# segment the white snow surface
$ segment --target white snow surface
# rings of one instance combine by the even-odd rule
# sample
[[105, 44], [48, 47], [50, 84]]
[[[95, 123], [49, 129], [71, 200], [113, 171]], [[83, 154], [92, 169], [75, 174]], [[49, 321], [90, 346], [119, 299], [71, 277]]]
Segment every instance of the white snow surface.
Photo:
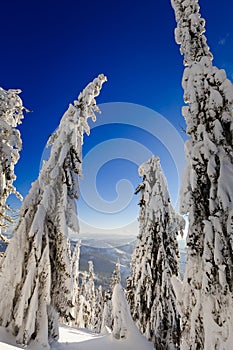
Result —
[[[150, 350], [155, 349], [151, 343], [147, 342], [145, 338], [138, 334], [135, 338], [135, 334], [131, 334], [127, 339], [121, 340], [117, 340], [113, 338], [112, 334], [102, 335], [95, 334], [87, 330], [74, 328], [63, 325], [62, 324], [59, 328], [60, 337], [58, 342], [53, 343], [51, 350], [108, 350]], [[3, 327], [0, 327], [0, 350], [16, 350], [23, 348], [15, 343], [15, 338], [10, 335]], [[32, 345], [27, 348], [29, 350], [44, 350], [43, 346], [34, 346]]]

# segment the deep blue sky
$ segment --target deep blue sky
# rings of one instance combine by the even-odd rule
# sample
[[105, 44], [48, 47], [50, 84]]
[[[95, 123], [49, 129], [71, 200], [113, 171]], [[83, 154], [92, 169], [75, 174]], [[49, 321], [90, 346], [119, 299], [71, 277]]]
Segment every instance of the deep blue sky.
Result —
[[[1, 45], [0, 66], [1, 86], [6, 89], [11, 88], [19, 88], [23, 90], [21, 96], [26, 107], [34, 112], [27, 114], [20, 129], [23, 141], [23, 150], [16, 169], [18, 190], [24, 195], [28, 192], [31, 182], [37, 178], [42, 153], [48, 136], [57, 126], [62, 115], [67, 107], [87, 83], [100, 73], [106, 74], [108, 78], [97, 103], [118, 102], [129, 102], [148, 107], [162, 114], [178, 131], [183, 138], [182, 129], [186, 127], [180, 111], [183, 104], [181, 82], [183, 68], [179, 48], [175, 42], [173, 33], [175, 26], [174, 14], [169, 0], [123, 1], [113, 1], [99, 0], [93, 1], [67, 0], [17, 1], [2, 1], [0, 14], [1, 32]], [[202, 16], [206, 19], [207, 37], [217, 66], [226, 69], [229, 78], [233, 78], [233, 33], [232, 18], [233, 4], [228, 0], [220, 0], [205, 1], [200, 1]], [[125, 161], [121, 165], [118, 160], [105, 165], [99, 173], [97, 179], [103, 196], [108, 200], [114, 199], [115, 191], [111, 192], [111, 186], [102, 186], [117, 181], [117, 169], [123, 168], [123, 178], [129, 178], [134, 186], [140, 181], [135, 165]], [[144, 135], [142, 130], [109, 127], [105, 127], [98, 135], [97, 128], [85, 143], [84, 153], [103, 140], [119, 137], [134, 139], [144, 144], [144, 141], [150, 142], [150, 137]], [[169, 189], [173, 192], [172, 173], [169, 156], [164, 150], [160, 152], [160, 146], [151, 140], [151, 149], [161, 157], [161, 162], [168, 179]]]

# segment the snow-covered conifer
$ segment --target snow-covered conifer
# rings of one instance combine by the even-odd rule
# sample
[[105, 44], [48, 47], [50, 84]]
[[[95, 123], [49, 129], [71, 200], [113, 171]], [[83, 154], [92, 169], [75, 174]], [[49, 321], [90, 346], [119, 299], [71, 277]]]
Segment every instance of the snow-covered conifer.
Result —
[[106, 333], [106, 330], [109, 329], [111, 330], [113, 325], [112, 305], [112, 293], [109, 291], [105, 291], [104, 294], [104, 299], [103, 310], [101, 326], [101, 333]]
[[119, 283], [114, 286], [112, 298], [113, 314], [113, 334], [114, 338], [118, 339], [122, 339], [127, 337], [128, 330], [133, 321], [130, 315], [129, 307], [126, 300], [122, 287]]
[[93, 327], [93, 331], [96, 333], [100, 333], [101, 331], [102, 321], [103, 317], [104, 305], [104, 295], [103, 291], [102, 286], [98, 286], [100, 287], [96, 288], [96, 293], [95, 302], [96, 300], [95, 307], [95, 315]]
[[82, 280], [79, 291], [78, 301], [77, 310], [77, 315], [74, 317], [76, 318], [75, 325], [79, 328], [87, 328], [88, 323], [89, 319], [89, 305], [87, 302], [86, 297], [87, 293], [86, 289], [87, 283], [87, 274], [86, 270], [83, 274], [82, 272], [82, 276], [81, 280]]
[[96, 333], [100, 333], [101, 329], [103, 313], [104, 305], [104, 301], [102, 287], [96, 288], [95, 283], [94, 266], [92, 261], [89, 261], [89, 271], [82, 274], [82, 282], [78, 292], [78, 296], [76, 300], [77, 303], [76, 308], [77, 314], [73, 316], [75, 317], [74, 325], [80, 328], [86, 328]]
[[73, 304], [72, 313], [72, 321], [68, 323], [72, 326], [76, 326], [77, 321], [77, 317], [80, 304], [80, 300], [79, 277], [79, 267], [80, 253], [80, 249], [81, 241], [78, 241], [75, 246], [73, 250], [71, 260], [71, 264], [73, 284], [73, 288], [72, 295], [73, 299], [72, 304]]
[[189, 213], [189, 229], [187, 239], [187, 265], [183, 285], [178, 288], [178, 295], [180, 310], [182, 318], [182, 349], [206, 349], [232, 349], [233, 337], [233, 235], [233, 142], [232, 138], [233, 128], [233, 87], [231, 82], [227, 79], [225, 71], [212, 65], [212, 57], [204, 35], [205, 29], [205, 20], [201, 18], [199, 5], [197, 0], [172, 0], [172, 5], [174, 9], [177, 23], [175, 34], [176, 41], [180, 46], [180, 50], [184, 57], [185, 70], [183, 76], [184, 100], [187, 105], [183, 107], [183, 115], [187, 124], [187, 134], [191, 137], [185, 144], [187, 163], [184, 175], [184, 185], [181, 192], [181, 209], [183, 213]]
[[22, 142], [20, 133], [16, 126], [21, 123], [24, 116], [23, 113], [24, 108], [19, 94], [22, 90], [12, 90], [14, 89], [6, 90], [0, 87], [0, 236], [2, 235], [1, 230], [7, 227], [12, 221], [11, 217], [8, 213], [7, 199], [10, 194], [15, 194], [18, 198], [22, 199], [13, 184], [16, 178], [14, 171], [15, 164], [18, 162], [19, 156], [19, 152], [22, 147]]
[[57, 130], [49, 139], [48, 143], [51, 147], [50, 158], [44, 163], [37, 180], [33, 183], [30, 191], [23, 203], [17, 227], [4, 257], [0, 277], [0, 294], [5, 296], [0, 301], [0, 324], [9, 329], [15, 334], [19, 343], [27, 344], [32, 340], [48, 348], [49, 343], [58, 337], [56, 312], [61, 318], [69, 319], [72, 305], [72, 274], [69, 247], [67, 243], [68, 230], [78, 231], [78, 223], [75, 200], [78, 196], [78, 178], [81, 174], [83, 132], [90, 133], [87, 121], [89, 117], [95, 118], [94, 111], [99, 111], [96, 105], [95, 97], [99, 95], [102, 85], [106, 80], [105, 75], [98, 75], [80, 94], [74, 105], [70, 104], [68, 109], [63, 116]]
[[179, 315], [176, 307], [175, 294], [171, 282], [172, 275], [178, 276], [179, 272], [178, 263], [179, 254], [178, 249], [177, 236], [179, 231], [183, 226], [183, 219], [175, 213], [171, 205], [166, 180], [161, 170], [159, 158], [153, 156], [150, 160], [142, 164], [139, 168], [139, 175], [143, 177], [143, 181], [137, 188], [136, 193], [141, 192], [140, 200], [139, 229], [139, 234], [132, 260], [131, 269], [131, 275], [128, 281], [128, 291], [127, 296], [133, 318], [141, 332], [145, 335], [148, 340], [152, 341], [157, 350], [173, 350], [179, 348], [180, 328]]
[[120, 263], [119, 258], [115, 266], [111, 280], [111, 284], [110, 285], [112, 290], [113, 290], [116, 284], [120, 284], [121, 282], [121, 276], [120, 265], [121, 267]]
[[86, 286], [86, 294], [85, 296], [86, 302], [88, 306], [88, 319], [86, 327], [87, 329], [94, 330], [94, 329], [96, 322], [96, 315], [95, 311], [96, 303], [95, 281], [93, 280], [95, 279], [94, 272], [94, 266], [92, 261], [90, 261], [88, 262], [89, 266], [89, 269], [87, 281]]
[[140, 333], [137, 328], [132, 318], [130, 313], [130, 309], [126, 299], [124, 291], [120, 283], [114, 286], [112, 297], [112, 303], [113, 323], [113, 327], [112, 334], [114, 338], [119, 340], [122, 339], [126, 339], [132, 336], [136, 340]]
[[78, 289], [79, 283], [79, 269], [80, 255], [80, 251], [81, 241], [78, 241], [75, 246], [72, 255], [72, 273], [74, 284], [74, 288], [77, 289]]
[[103, 308], [101, 324], [101, 333], [106, 333], [107, 330], [112, 330], [113, 326], [113, 319], [112, 298], [112, 294], [114, 289], [116, 285], [121, 283], [120, 260], [119, 262], [119, 258], [115, 266], [111, 279], [110, 288], [111, 286], [111, 291], [105, 291], [104, 295], [103, 304]]
[[113, 320], [113, 326], [112, 337], [119, 340], [124, 340], [128, 343], [129, 349], [133, 349], [136, 343], [139, 349], [151, 348], [152, 350], [153, 345], [148, 343], [148, 342], [144, 336], [143, 338], [138, 329], [132, 319], [130, 312], [129, 306], [126, 299], [124, 291], [120, 284], [116, 284], [114, 288], [112, 298]]

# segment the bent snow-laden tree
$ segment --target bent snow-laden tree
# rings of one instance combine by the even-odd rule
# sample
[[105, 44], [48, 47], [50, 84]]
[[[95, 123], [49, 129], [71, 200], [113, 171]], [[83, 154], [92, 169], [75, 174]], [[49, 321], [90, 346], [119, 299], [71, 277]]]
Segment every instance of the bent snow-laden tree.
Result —
[[68, 228], [78, 232], [78, 223], [76, 211], [75, 200], [78, 196], [78, 178], [81, 174], [82, 156], [81, 156], [83, 132], [89, 133], [89, 127], [87, 123], [87, 117], [95, 118], [94, 112], [99, 110], [96, 104], [95, 97], [99, 95], [102, 85], [106, 80], [105, 75], [98, 75], [80, 94], [74, 105], [70, 104], [68, 109], [63, 116], [57, 130], [50, 138], [48, 142], [51, 147], [50, 157], [44, 164], [37, 180], [33, 183], [30, 191], [23, 203], [18, 224], [13, 238], [5, 254], [0, 276], [0, 295], [4, 296], [0, 301], [0, 324], [12, 331], [19, 343], [27, 344], [32, 340], [48, 348], [49, 343], [58, 337], [58, 322], [57, 312], [62, 319], [69, 319], [72, 305], [72, 276], [69, 246], [67, 242]]
[[20, 132], [16, 128], [22, 121], [24, 117], [23, 112], [24, 108], [19, 94], [22, 90], [12, 90], [14, 89], [6, 90], [0, 87], [0, 237], [4, 240], [1, 230], [6, 228], [12, 221], [11, 216], [7, 214], [8, 208], [6, 201], [10, 194], [15, 194], [18, 198], [22, 199], [13, 184], [16, 178], [14, 171], [15, 164], [18, 162], [19, 156], [19, 152], [22, 147], [22, 142]]
[[177, 292], [182, 320], [182, 349], [201, 349], [205, 350], [214, 349], [231, 350], [233, 342], [233, 142], [232, 138], [233, 126], [233, 86], [227, 78], [224, 70], [216, 68], [212, 63], [212, 56], [206, 43], [205, 30], [205, 21], [200, 17], [198, 0], [172, 0], [177, 22], [175, 36], [177, 43], [181, 45], [180, 51], [184, 56], [184, 65], [186, 66], [183, 77], [184, 99], [187, 106], [183, 107], [183, 112], [187, 125], [187, 134], [191, 137], [186, 143], [186, 151], [187, 163], [184, 175], [184, 184], [181, 194], [181, 208], [183, 213], [189, 213], [189, 229], [187, 239], [187, 266], [183, 285], [178, 288]]
[[159, 158], [154, 156], [147, 162], [142, 164], [139, 168], [139, 175], [144, 177], [136, 192], [141, 192], [140, 202], [139, 227], [139, 234], [131, 265], [131, 276], [127, 282], [127, 296], [133, 318], [141, 332], [145, 335], [148, 340], [152, 341], [156, 349], [161, 350], [173, 350], [179, 348], [180, 330], [180, 322], [178, 312], [176, 307], [175, 294], [171, 282], [172, 275], [179, 276], [178, 259], [179, 256], [177, 238], [178, 233], [183, 227], [183, 219], [175, 213], [171, 205], [166, 180], [161, 170]]

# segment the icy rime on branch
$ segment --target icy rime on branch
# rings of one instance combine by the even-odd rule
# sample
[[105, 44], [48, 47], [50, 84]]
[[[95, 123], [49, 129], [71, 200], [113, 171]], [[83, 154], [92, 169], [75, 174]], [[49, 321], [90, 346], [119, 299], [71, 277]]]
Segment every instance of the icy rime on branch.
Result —
[[21, 90], [12, 90], [14, 89], [6, 90], [0, 87], [0, 232], [1, 234], [1, 229], [6, 227], [8, 223], [12, 221], [10, 216], [7, 215], [7, 208], [6, 201], [10, 194], [14, 194], [21, 199], [22, 199], [20, 195], [12, 184], [16, 178], [14, 171], [14, 167], [19, 158], [19, 152], [22, 147], [22, 142], [20, 132], [16, 128], [24, 117], [23, 112], [24, 109], [21, 98], [18, 96]]
[[76, 213], [75, 198], [78, 198], [78, 178], [81, 174], [81, 154], [83, 131], [89, 133], [87, 120], [90, 116], [95, 119], [94, 111], [100, 111], [96, 105], [95, 97], [99, 95], [102, 85], [106, 80], [105, 75], [100, 75], [83, 90], [73, 105], [69, 105], [68, 109], [63, 116], [56, 132], [50, 138], [47, 144], [52, 145], [49, 159], [44, 164], [37, 180], [33, 183], [30, 191], [23, 203], [18, 224], [13, 238], [5, 254], [0, 277], [0, 295], [5, 296], [0, 299], [0, 324], [11, 330], [20, 344], [27, 344], [32, 340], [48, 348], [49, 343], [58, 337], [58, 313], [61, 318], [69, 320], [72, 306], [72, 272], [68, 236], [68, 229], [78, 232], [78, 222]]
[[171, 0], [176, 15], [177, 27], [175, 31], [176, 42], [180, 45], [180, 50], [184, 57], [185, 68], [182, 83], [184, 90], [184, 100], [187, 105], [183, 109], [183, 115], [187, 124], [187, 133], [191, 138], [186, 143], [186, 151], [187, 163], [184, 175], [184, 185], [181, 195], [181, 208], [183, 213], [189, 213], [189, 230], [187, 238], [188, 251], [186, 272], [183, 285], [179, 295], [180, 309], [182, 317], [182, 330], [183, 336], [182, 349], [224, 349], [232, 349], [233, 339], [233, 208], [233, 153], [232, 146], [233, 116], [232, 112], [233, 102], [233, 88], [231, 83], [226, 77], [225, 71], [214, 67], [212, 63], [212, 56], [206, 43], [205, 30], [205, 21], [200, 17], [198, 0]]
[[131, 265], [131, 276], [128, 280], [127, 294], [128, 300], [133, 318], [141, 332], [145, 335], [148, 340], [152, 341], [156, 349], [161, 350], [174, 350], [179, 348], [180, 328], [179, 316], [176, 307], [175, 294], [171, 282], [171, 276], [174, 275], [178, 276], [179, 271], [178, 266], [178, 258], [179, 254], [178, 250], [177, 237], [178, 232], [183, 228], [183, 219], [175, 213], [171, 205], [166, 180], [161, 170], [159, 158], [154, 156], [147, 162], [142, 164], [139, 168], [139, 175], [143, 176], [143, 180], [136, 191], [141, 193], [140, 201], [139, 228], [139, 234]]

